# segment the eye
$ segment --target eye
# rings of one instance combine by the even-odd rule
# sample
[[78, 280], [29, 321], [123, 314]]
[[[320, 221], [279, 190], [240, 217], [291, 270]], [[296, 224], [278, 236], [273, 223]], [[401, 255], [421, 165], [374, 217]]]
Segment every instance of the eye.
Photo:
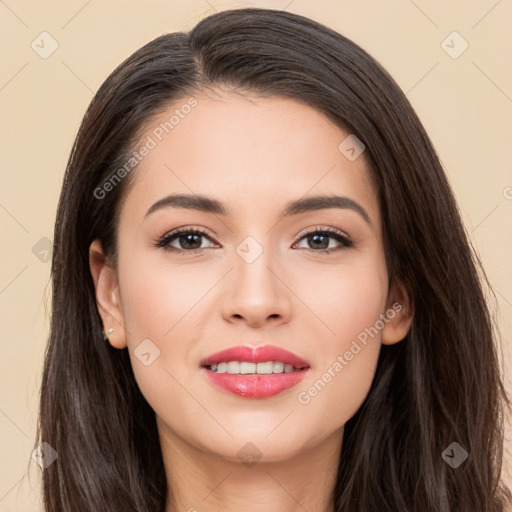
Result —
[[[328, 254], [355, 246], [352, 241], [348, 236], [337, 230], [332, 228], [319, 229], [318, 227], [315, 229], [307, 232], [300, 237], [300, 240], [312, 241], [312, 248], [306, 248], [306, 250], [316, 252], [323, 254]], [[340, 244], [336, 247], [330, 246], [329, 239], [336, 239]]]
[[[202, 247], [202, 238], [213, 239], [203, 230], [192, 228], [187, 229], [179, 229], [167, 234], [162, 237], [153, 245], [158, 248], [162, 248], [167, 251], [184, 255], [200, 253], [204, 249], [209, 247]], [[300, 240], [312, 241], [312, 248], [306, 246], [306, 250], [323, 254], [328, 254], [352, 247], [354, 246], [352, 240], [347, 236], [341, 232], [332, 228], [327, 228], [321, 229], [317, 228], [301, 235]], [[338, 246], [332, 247], [330, 243], [329, 239], [334, 239], [338, 241]], [[171, 245], [173, 243], [177, 243], [178, 247]]]
[[[167, 251], [184, 254], [193, 254], [201, 252], [204, 249], [201, 238], [205, 237], [211, 240], [211, 238], [207, 235], [205, 231], [197, 229], [180, 229], [165, 235], [154, 245], [159, 248], [163, 248]], [[170, 246], [171, 242], [177, 242], [179, 247]]]

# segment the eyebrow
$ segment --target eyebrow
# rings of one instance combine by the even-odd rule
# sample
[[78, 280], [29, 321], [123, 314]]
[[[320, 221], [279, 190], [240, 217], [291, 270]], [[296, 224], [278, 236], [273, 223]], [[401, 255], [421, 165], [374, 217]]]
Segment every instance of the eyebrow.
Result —
[[[283, 218], [310, 212], [331, 208], [348, 209], [355, 211], [365, 220], [368, 225], [372, 226], [370, 218], [367, 212], [359, 203], [348, 197], [344, 196], [333, 195], [331, 196], [313, 196], [289, 202], [278, 217]], [[223, 203], [215, 199], [201, 195], [174, 194], [163, 198], [154, 203], [148, 210], [145, 215], [146, 218], [155, 211], [170, 207], [187, 209], [225, 216], [229, 216], [231, 212]]]

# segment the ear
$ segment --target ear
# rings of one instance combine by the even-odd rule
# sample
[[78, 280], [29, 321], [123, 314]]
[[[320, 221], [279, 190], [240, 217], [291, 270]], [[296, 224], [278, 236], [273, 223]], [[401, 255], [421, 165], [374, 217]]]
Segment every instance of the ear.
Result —
[[412, 301], [403, 285], [393, 282], [389, 290], [385, 313], [384, 314], [387, 320], [383, 329], [381, 340], [383, 344], [390, 345], [398, 342], [404, 339], [410, 328], [413, 318], [413, 310]]
[[106, 332], [111, 328], [115, 329], [109, 336], [109, 342], [114, 348], [122, 349], [126, 347], [126, 337], [124, 325], [124, 317], [122, 310], [119, 294], [119, 287], [116, 273], [105, 257], [99, 240], [94, 240], [91, 244], [89, 250], [89, 259], [90, 267], [95, 287], [98, 310], [103, 322], [104, 331]]

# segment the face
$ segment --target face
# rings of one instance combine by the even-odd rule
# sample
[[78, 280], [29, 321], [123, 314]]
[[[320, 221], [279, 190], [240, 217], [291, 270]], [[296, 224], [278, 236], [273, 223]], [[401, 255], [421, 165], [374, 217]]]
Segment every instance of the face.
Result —
[[[119, 256], [117, 271], [99, 263], [100, 244], [96, 241], [91, 245], [90, 260], [105, 329], [114, 328], [110, 343], [117, 348], [128, 347], [137, 384], [156, 414], [160, 430], [207, 453], [234, 460], [240, 459], [239, 449], [251, 442], [264, 461], [284, 460], [339, 433], [364, 401], [373, 379], [381, 344], [403, 340], [408, 327], [407, 299], [399, 289], [388, 285], [377, 197], [369, 179], [364, 154], [354, 159], [338, 148], [347, 135], [319, 112], [295, 100], [218, 92], [220, 96], [195, 95], [197, 106], [180, 110], [188, 98], [169, 107], [149, 124], [139, 146], [152, 139], [155, 143], [136, 167], [136, 178], [123, 204], [118, 228]], [[286, 350], [305, 360], [309, 366], [296, 384], [270, 396], [236, 394], [213, 384], [201, 364], [204, 358], [224, 349], [244, 345], [255, 347], [270, 345]], [[183, 203], [150, 209], [156, 202], [174, 194], [204, 196], [223, 204], [225, 213], [186, 208]], [[318, 196], [343, 197], [337, 205], [311, 210], [298, 208], [281, 216], [290, 203]], [[177, 109], [185, 113], [167, 134], [161, 127]], [[276, 378], [288, 382], [286, 373]]]

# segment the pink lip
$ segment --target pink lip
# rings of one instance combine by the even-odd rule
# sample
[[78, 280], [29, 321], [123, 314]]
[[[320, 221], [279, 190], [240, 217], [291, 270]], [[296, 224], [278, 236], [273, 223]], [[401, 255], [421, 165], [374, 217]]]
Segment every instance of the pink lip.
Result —
[[[201, 371], [209, 380], [213, 384], [224, 390], [236, 395], [248, 398], [264, 398], [273, 396], [299, 383], [310, 370], [309, 362], [290, 352], [274, 346], [267, 345], [255, 349], [245, 346], [239, 346], [224, 350], [211, 355], [201, 361]], [[301, 369], [289, 373], [256, 375], [217, 373], [205, 367], [222, 362], [229, 362], [232, 361], [260, 362], [279, 361]]]
[[205, 368], [201, 368], [201, 372], [207, 377], [212, 384], [230, 393], [247, 398], [265, 398], [273, 396], [299, 383], [306, 375], [310, 370], [310, 368], [295, 371], [290, 373], [259, 375], [250, 375], [221, 373], [217, 373]]
[[281, 348], [270, 345], [266, 345], [255, 349], [247, 346], [239, 346], [227, 349], [213, 354], [205, 358], [201, 362], [201, 366], [208, 366], [222, 362], [238, 361], [242, 361], [258, 363], [258, 362], [279, 361], [286, 364], [290, 364], [297, 368], [305, 368], [310, 366], [307, 361], [292, 353]]

